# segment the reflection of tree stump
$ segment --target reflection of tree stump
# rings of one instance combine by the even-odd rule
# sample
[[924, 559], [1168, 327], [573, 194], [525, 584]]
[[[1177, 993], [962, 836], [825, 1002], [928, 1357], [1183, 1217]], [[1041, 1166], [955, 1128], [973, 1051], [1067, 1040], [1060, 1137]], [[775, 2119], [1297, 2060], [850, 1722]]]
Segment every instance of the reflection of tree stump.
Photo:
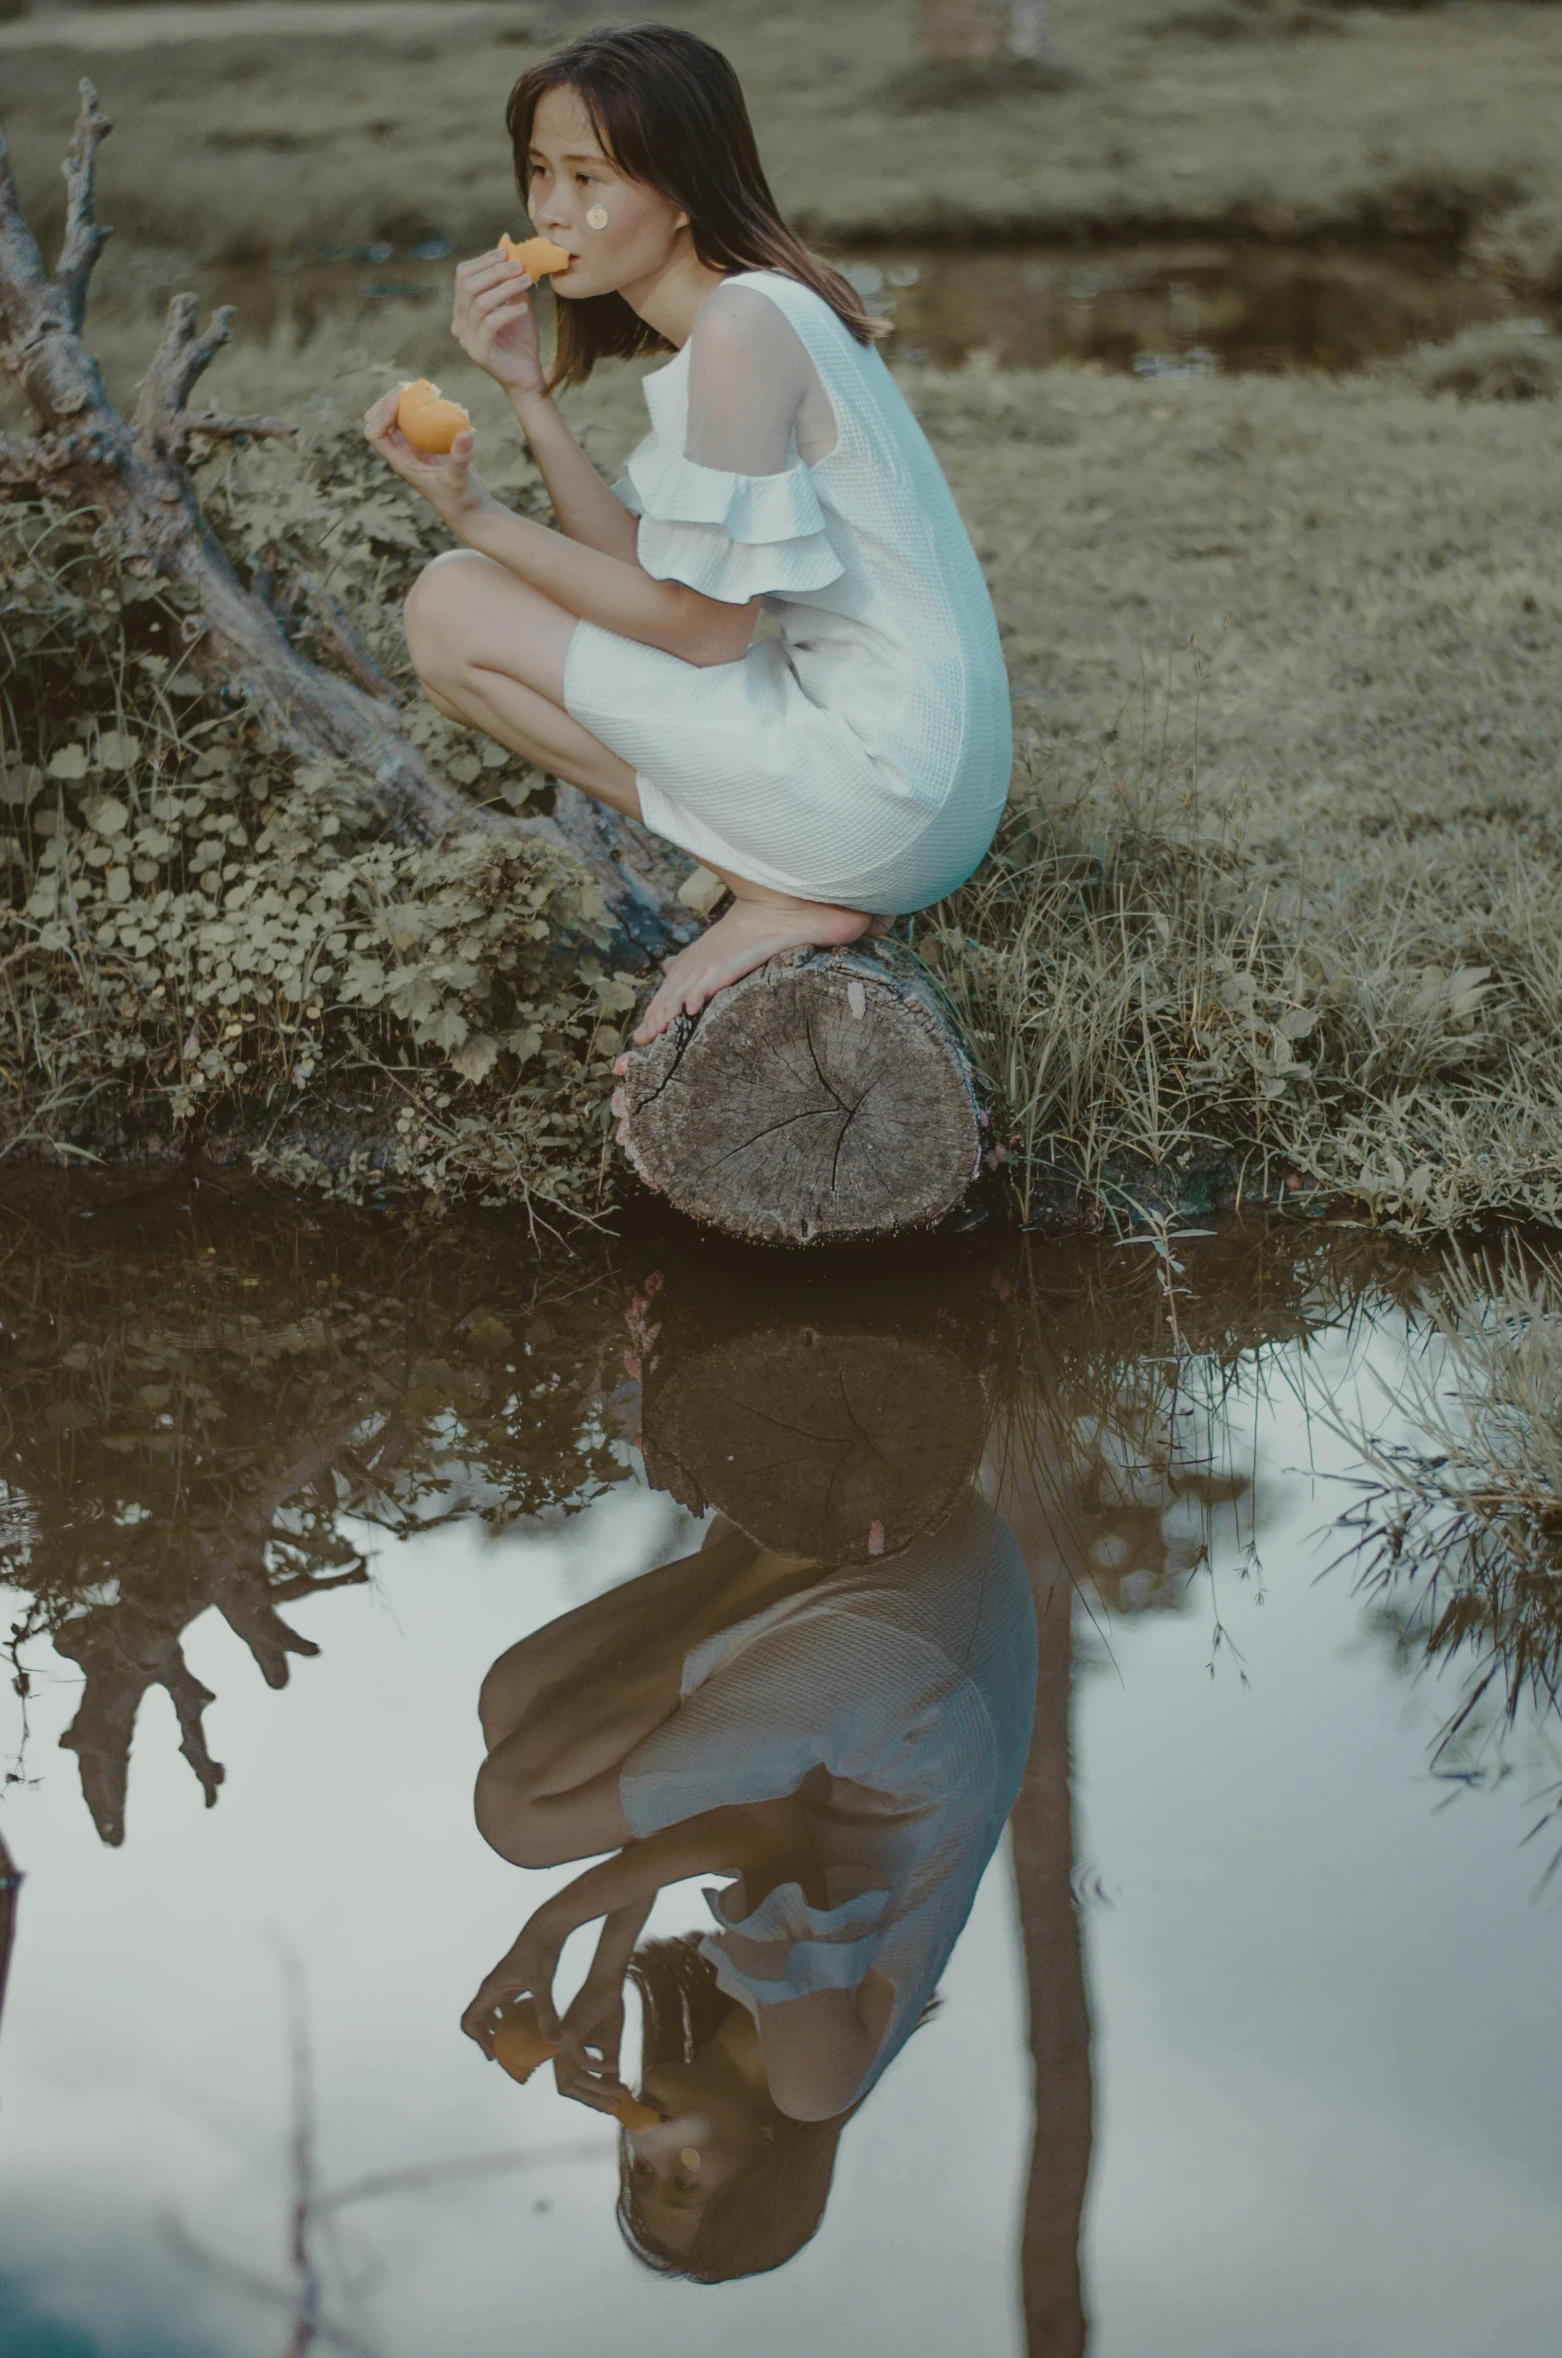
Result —
[[696, 1020], [681, 1019], [644, 1050], [631, 1048], [620, 1097], [620, 1140], [641, 1177], [691, 1217], [749, 1242], [809, 1244], [882, 1236], [937, 1222], [954, 1208], [976, 1174], [980, 1157], [980, 1117], [969, 1059], [928, 978], [910, 953], [882, 944], [841, 950], [788, 952], [717, 995]]
[[652, 1370], [647, 1379], [643, 1439], [648, 1478], [696, 1510], [715, 1505], [751, 1537], [785, 1554], [836, 1562], [893, 1552], [941, 1524], [974, 1471], [986, 1431], [986, 1397], [980, 1377], [941, 1343], [877, 1330], [829, 1333], [799, 1322], [722, 1340]]

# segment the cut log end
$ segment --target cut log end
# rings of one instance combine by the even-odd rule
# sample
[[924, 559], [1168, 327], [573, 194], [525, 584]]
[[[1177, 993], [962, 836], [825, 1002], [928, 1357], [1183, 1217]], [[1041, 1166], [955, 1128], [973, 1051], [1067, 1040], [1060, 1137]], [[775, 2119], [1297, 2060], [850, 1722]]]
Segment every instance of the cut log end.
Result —
[[619, 1138], [639, 1176], [685, 1214], [728, 1235], [750, 1242], [809, 1246], [884, 1237], [941, 1223], [955, 1209], [978, 1172], [982, 1114], [969, 1058], [926, 973], [908, 952], [882, 943], [837, 950], [789, 951], [718, 994], [696, 1019], [682, 1019], [645, 1048], [630, 1049], [622, 1087]]

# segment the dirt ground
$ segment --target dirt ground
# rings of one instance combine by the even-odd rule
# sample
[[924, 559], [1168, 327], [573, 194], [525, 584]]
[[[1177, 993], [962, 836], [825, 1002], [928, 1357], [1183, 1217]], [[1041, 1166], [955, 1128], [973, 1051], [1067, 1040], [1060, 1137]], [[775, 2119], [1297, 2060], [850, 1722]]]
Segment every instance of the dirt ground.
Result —
[[[912, 0], [844, 10], [826, 0], [790, 0], [761, 11], [741, 0], [685, 0], [657, 12], [718, 42], [739, 66], [781, 201], [810, 234], [828, 239], [1125, 234], [1181, 228], [1274, 237], [1380, 234], [1461, 236], [1521, 202], [1562, 202], [1555, 106], [1562, 11], [1539, 0], [1387, 12], [1254, 0], [1054, 0], [1057, 46], [1078, 80], [1062, 91], [1011, 89], [968, 104], [908, 106], [896, 88], [915, 56]], [[220, 11], [225, 27], [286, 22], [287, 30], [195, 37], [212, 7], [139, 11], [158, 38], [127, 46], [128, 10], [97, 11], [96, 26], [68, 11], [0, 25], [0, 108], [29, 202], [57, 209], [57, 159], [79, 72], [89, 63], [119, 129], [103, 163], [105, 210], [126, 240], [236, 259], [370, 239], [485, 241], [516, 209], [502, 129], [502, 95], [527, 59], [600, 12], [580, 5], [385, 8], [383, 31], [368, 31], [362, 3], [318, 7]], [[174, 19], [191, 20], [183, 39], [165, 37]]]

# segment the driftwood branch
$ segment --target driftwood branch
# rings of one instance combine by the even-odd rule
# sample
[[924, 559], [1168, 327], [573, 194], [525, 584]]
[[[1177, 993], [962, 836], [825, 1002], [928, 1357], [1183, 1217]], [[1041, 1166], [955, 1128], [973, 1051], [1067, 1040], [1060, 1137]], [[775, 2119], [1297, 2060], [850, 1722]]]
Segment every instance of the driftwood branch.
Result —
[[84, 323], [92, 271], [112, 231], [97, 224], [95, 216], [95, 167], [97, 150], [113, 126], [100, 109], [93, 84], [84, 78], [79, 85], [81, 101], [69, 153], [62, 169], [68, 194], [65, 234], [54, 278], [65, 299], [65, 315], [72, 332], [78, 332]]
[[0, 435], [0, 487], [20, 489], [37, 488], [49, 473], [50, 453], [38, 438], [17, 439]]
[[48, 283], [42, 256], [21, 207], [9, 161], [9, 151], [3, 134], [0, 130], [0, 320], [9, 341], [12, 330], [8, 298], [12, 292], [36, 292]]
[[529, 840], [587, 868], [602, 890], [614, 931], [609, 953], [617, 963], [644, 963], [689, 937], [693, 923], [676, 899], [680, 873], [631, 822], [606, 812], [589, 828], [480, 808], [431, 770], [398, 725], [381, 683], [369, 680], [315, 600], [325, 643], [350, 676], [320, 669], [296, 651], [264, 596], [241, 582], [204, 517], [186, 461], [192, 437], [273, 434], [283, 422], [190, 413], [189, 394], [230, 334], [231, 312], [221, 308], [202, 330], [194, 295], [176, 296], [130, 423], [115, 410], [79, 337], [91, 270], [103, 240], [93, 207], [93, 163], [108, 126], [86, 81], [66, 172], [71, 205], [59, 275], [48, 277], [0, 145], [0, 360], [25, 392], [39, 419], [38, 437], [10, 442], [0, 460], [0, 484], [43, 491], [65, 506], [100, 511], [129, 572], [166, 587], [188, 618], [183, 677], [229, 706], [245, 706], [274, 739], [304, 760], [327, 763], [351, 816], [406, 840], [430, 842], [471, 831]]
[[219, 307], [203, 332], [198, 329], [199, 300], [193, 293], [180, 293], [171, 298], [163, 333], [141, 386], [134, 419], [134, 430], [150, 454], [183, 461], [188, 445], [187, 403], [190, 392], [231, 336], [232, 306]]
[[185, 420], [189, 434], [204, 434], [217, 439], [293, 439], [298, 429], [289, 421], [263, 417], [233, 417], [213, 412], [191, 412]]
[[343, 669], [370, 695], [392, 706], [399, 705], [401, 697], [379, 669], [353, 627], [344, 609], [312, 571], [301, 569], [294, 575], [291, 588], [304, 606], [316, 634], [329, 649]]

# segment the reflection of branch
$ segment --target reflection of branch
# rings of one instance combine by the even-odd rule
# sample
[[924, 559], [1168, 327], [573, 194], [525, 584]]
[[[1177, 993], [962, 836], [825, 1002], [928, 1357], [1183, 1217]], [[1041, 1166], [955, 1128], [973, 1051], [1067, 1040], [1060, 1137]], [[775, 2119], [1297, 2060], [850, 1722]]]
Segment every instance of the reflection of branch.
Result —
[[[296, 2291], [209, 2249], [189, 2231], [176, 2216], [169, 2215], [163, 2222], [165, 2234], [175, 2250], [185, 2259], [232, 2288], [270, 2307], [296, 2308]], [[380, 2358], [374, 2348], [328, 2319], [319, 2319], [311, 2329], [310, 2338], [350, 2354], [350, 2358]], [[288, 2358], [308, 2350], [311, 2342], [298, 2339], [299, 2326], [295, 2315], [294, 2333], [287, 2346]]]
[[322, 2303], [321, 2288], [312, 2246], [316, 2192], [315, 2169], [315, 2116], [312, 2054], [302, 1978], [296, 1959], [284, 1954], [283, 1967], [287, 1996], [293, 2121], [290, 2144], [293, 2188], [290, 2253], [296, 2287], [294, 2328], [286, 2358], [301, 2358], [314, 2342], [320, 2329]]
[[17, 1896], [22, 1878], [15, 1866], [4, 1840], [0, 1836], [0, 2023], [2, 2021], [14, 1933]]
[[173, 1702], [181, 1731], [181, 1750], [202, 1785], [208, 1807], [214, 1806], [225, 1771], [208, 1752], [200, 1715], [213, 1696], [191, 1672], [179, 1645], [180, 1634], [209, 1604], [215, 1607], [250, 1652], [269, 1687], [287, 1685], [290, 1655], [313, 1657], [319, 1648], [282, 1621], [276, 1603], [369, 1578], [361, 1556], [341, 1572], [277, 1581], [267, 1567], [267, 1548], [277, 1538], [276, 1521], [286, 1503], [328, 1473], [356, 1423], [357, 1409], [269, 1474], [254, 1497], [210, 1535], [197, 1537], [186, 1578], [177, 1597], [144, 1602], [133, 1596], [68, 1619], [53, 1632], [57, 1651], [80, 1664], [86, 1674], [81, 1704], [60, 1743], [80, 1756], [83, 1791], [102, 1840], [115, 1847], [123, 1842], [131, 1741], [141, 1701], [149, 1686], [162, 1684]]
[[1010, 1821], [1014, 1870], [1026, 1959], [1030, 2045], [1034, 2080], [1034, 2132], [1023, 2225], [1022, 2276], [1028, 2358], [1083, 2358], [1087, 2332], [1081, 2283], [1079, 2243], [1092, 2140], [1090, 2025], [1079, 1922], [1072, 1885], [1073, 1849], [1070, 1736], [1072, 1586], [1065, 1575], [1050, 1582], [1036, 1579], [1039, 1633], [1037, 1706], [1027, 1770]]
[[616, 2152], [614, 2143], [598, 2138], [472, 2157], [375, 2174], [320, 2197], [317, 2207], [321, 2214], [330, 2214], [356, 2202], [425, 2189], [451, 2180], [506, 2170], [601, 2159]]
[[544, 2164], [603, 2158], [617, 2150], [611, 2141], [600, 2137], [375, 2173], [330, 2192], [319, 2187], [316, 2168], [317, 2111], [306, 1993], [297, 1960], [284, 1950], [282, 1962], [287, 2008], [291, 2094], [288, 2148], [290, 2185], [288, 2252], [289, 2279], [283, 2282], [207, 2248], [174, 2214], [164, 2219], [164, 2231], [180, 2256], [240, 2293], [289, 2314], [290, 2332], [282, 2358], [304, 2358], [318, 2343], [339, 2350], [349, 2358], [380, 2358], [374, 2347], [329, 2316], [316, 2245], [336, 2214], [351, 2205], [389, 2195], [418, 2192], [453, 2179]]

